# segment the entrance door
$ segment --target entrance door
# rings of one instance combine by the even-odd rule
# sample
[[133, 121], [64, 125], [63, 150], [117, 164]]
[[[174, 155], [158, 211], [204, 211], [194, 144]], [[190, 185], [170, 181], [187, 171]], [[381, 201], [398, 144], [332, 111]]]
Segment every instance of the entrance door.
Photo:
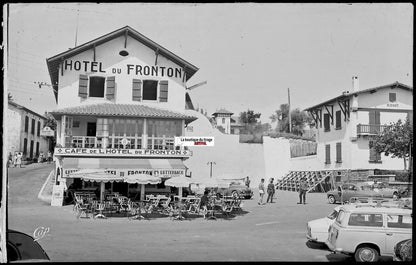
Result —
[[95, 137], [96, 135], [96, 123], [92, 123], [88, 122], [87, 125], [87, 136], [91, 136]]

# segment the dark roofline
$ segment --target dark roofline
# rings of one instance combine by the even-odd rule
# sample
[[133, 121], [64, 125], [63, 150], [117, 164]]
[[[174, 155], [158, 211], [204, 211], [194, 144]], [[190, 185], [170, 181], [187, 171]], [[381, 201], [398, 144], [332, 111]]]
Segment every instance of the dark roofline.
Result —
[[61, 60], [64, 60], [78, 54], [91, 49], [96, 46], [109, 41], [126, 33], [130, 36], [142, 43], [148, 47], [156, 51], [157, 50], [160, 55], [164, 56], [179, 65], [185, 68], [186, 80], [190, 79], [199, 69], [199, 68], [188, 62], [170, 51], [162, 46], [151, 40], [129, 26], [124, 26], [126, 27], [121, 28], [102, 36], [73, 48], [67, 51], [60, 53], [59, 54], [46, 59], [46, 61], [54, 92], [57, 101], [58, 86], [59, 72], [59, 64]]
[[44, 119], [44, 120], [48, 120], [47, 119], [46, 117], [31, 110], [23, 106], [12, 101], [8, 101], [8, 104], [11, 105], [15, 106], [16, 108], [21, 109], [30, 113]]
[[397, 88], [401, 88], [409, 91], [413, 91], [413, 88], [411, 87], [396, 81], [395, 83], [390, 84], [362, 90], [360, 90], [356, 92], [349, 92], [351, 93], [341, 95], [331, 99], [318, 104], [308, 108], [304, 109], [304, 111], [308, 111], [322, 106], [340, 99], [350, 98], [350, 97], [365, 93], [376, 91], [385, 88], [392, 87]]

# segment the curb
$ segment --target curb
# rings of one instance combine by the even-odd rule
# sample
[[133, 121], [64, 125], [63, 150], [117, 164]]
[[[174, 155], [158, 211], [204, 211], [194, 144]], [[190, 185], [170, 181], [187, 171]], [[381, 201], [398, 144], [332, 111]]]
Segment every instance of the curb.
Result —
[[54, 174], [54, 170], [52, 170], [49, 174], [40, 191], [38, 194], [38, 199], [39, 199], [48, 203], [52, 202], [51, 201], [51, 196], [47, 196], [43, 195], [43, 193], [47, 185], [50, 181], [51, 178]]

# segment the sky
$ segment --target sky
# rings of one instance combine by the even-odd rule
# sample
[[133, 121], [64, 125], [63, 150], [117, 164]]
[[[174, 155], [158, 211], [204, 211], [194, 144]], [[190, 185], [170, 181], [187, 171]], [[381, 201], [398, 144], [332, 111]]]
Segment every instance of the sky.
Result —
[[352, 76], [358, 76], [361, 89], [389, 84], [397, 81], [413, 87], [413, 6], [409, 3], [366, 4], [362, 3], [345, 4], [289, 3], [230, 3], [224, 4], [154, 3], [24, 3], [4, 5], [3, 9], [8, 9], [8, 17], [3, 17], [3, 36], [8, 38], [6, 54], [8, 61], [5, 72], [5, 91], [12, 93], [14, 101], [41, 114], [56, 109], [56, 104], [51, 86], [39, 86], [37, 82], [51, 83], [46, 64], [46, 59], [127, 25], [199, 68], [197, 72], [188, 82], [187, 87], [206, 81], [208, 83], [189, 91], [195, 106], [204, 109], [210, 115], [221, 107], [236, 114], [249, 109], [261, 114], [262, 123], [271, 122], [269, 118], [280, 105], [288, 102], [288, 88], [290, 92], [291, 108], [304, 109], [337, 96], [352, 88]]

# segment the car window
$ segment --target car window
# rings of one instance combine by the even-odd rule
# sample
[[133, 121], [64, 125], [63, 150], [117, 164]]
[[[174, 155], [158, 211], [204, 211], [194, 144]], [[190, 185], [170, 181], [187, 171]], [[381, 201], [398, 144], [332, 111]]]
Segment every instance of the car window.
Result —
[[412, 228], [412, 219], [410, 216], [402, 215], [387, 215], [387, 225], [388, 227], [401, 228]]
[[336, 222], [341, 223], [345, 215], [345, 212], [341, 210], [340, 210], [336, 219]]
[[368, 185], [363, 185], [362, 187], [361, 185], [361, 189], [367, 191], [372, 189], [372, 186]]
[[349, 189], [349, 185], [348, 184], [344, 184], [343, 186], [342, 184], [342, 189], [344, 190], [348, 190]]
[[326, 217], [332, 220], [334, 220], [338, 215], [338, 211], [336, 210], [334, 210]]
[[365, 226], [378, 227], [382, 227], [383, 225], [382, 215], [380, 214], [376, 214], [356, 213], [352, 213], [348, 222], [348, 225], [355, 226]]

